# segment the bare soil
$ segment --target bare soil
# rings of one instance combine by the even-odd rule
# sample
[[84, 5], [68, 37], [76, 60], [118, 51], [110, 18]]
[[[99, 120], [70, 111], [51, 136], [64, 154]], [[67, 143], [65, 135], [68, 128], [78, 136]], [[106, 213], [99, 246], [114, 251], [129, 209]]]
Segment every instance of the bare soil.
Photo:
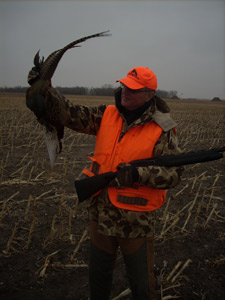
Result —
[[[73, 180], [79, 177], [88, 160], [86, 156], [94, 150], [95, 137], [79, 134], [66, 129], [63, 152], [57, 157], [55, 168], [51, 171], [40, 125], [36, 121], [32, 113], [26, 108], [24, 95], [9, 95], [0, 95], [0, 165], [0, 298], [5, 300], [28, 299], [39, 300], [50, 299], [87, 300], [89, 292], [88, 281], [88, 264], [89, 242], [87, 202], [78, 204]], [[208, 300], [225, 300], [225, 276], [224, 272], [225, 260], [225, 235], [224, 228], [225, 217], [224, 198], [225, 160], [221, 159], [213, 162], [186, 166], [181, 184], [169, 191], [165, 205], [157, 213], [157, 221], [155, 259], [155, 269], [158, 291], [163, 299]], [[225, 143], [224, 117], [225, 113], [225, 103], [202, 101], [168, 100], [174, 118], [178, 123], [177, 129], [181, 147], [186, 151], [224, 147]], [[131, 294], [116, 297], [129, 288], [122, 257], [119, 253], [115, 271], [111, 299], [131, 299]], [[70, 97], [74, 103], [96, 104], [113, 102], [113, 98]]]

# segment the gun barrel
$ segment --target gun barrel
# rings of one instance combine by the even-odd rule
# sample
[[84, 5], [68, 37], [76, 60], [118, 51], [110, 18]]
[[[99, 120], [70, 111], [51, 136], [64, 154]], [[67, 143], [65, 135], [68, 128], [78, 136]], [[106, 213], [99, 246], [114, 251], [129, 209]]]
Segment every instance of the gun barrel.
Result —
[[225, 147], [221, 148], [208, 150], [204, 150], [197, 152], [192, 152], [184, 153], [177, 155], [170, 155], [154, 158], [137, 160], [130, 162], [133, 166], [139, 167], [152, 166], [178, 167], [191, 164], [200, 163], [216, 160], [217, 160], [224, 157], [223, 152], [225, 152]]

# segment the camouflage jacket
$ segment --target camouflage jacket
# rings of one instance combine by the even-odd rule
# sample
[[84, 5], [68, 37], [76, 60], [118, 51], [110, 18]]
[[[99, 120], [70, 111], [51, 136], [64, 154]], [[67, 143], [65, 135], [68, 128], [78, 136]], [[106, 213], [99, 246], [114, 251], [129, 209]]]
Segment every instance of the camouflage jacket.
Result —
[[[107, 194], [107, 188], [96, 197], [91, 199], [89, 207], [89, 215], [91, 219], [99, 224], [99, 232], [106, 235], [134, 238], [141, 237], [151, 237], [154, 233], [155, 215], [155, 211], [147, 212], [138, 212], [120, 209], [112, 205]], [[75, 105], [66, 100], [62, 95], [58, 95], [56, 89], [49, 88], [46, 97], [46, 106], [51, 107], [51, 103], [56, 104], [56, 99], [60, 100], [54, 115], [63, 125], [73, 130], [83, 133], [96, 135], [100, 126], [102, 117], [107, 105], [93, 106]], [[140, 117], [135, 120], [128, 125], [123, 113], [124, 112], [118, 111], [124, 120], [121, 138], [132, 127], [154, 121], [164, 130], [154, 148], [154, 157], [180, 153], [177, 136], [173, 128], [176, 124], [171, 118], [169, 112], [169, 108], [165, 102], [156, 96], [152, 100], [150, 106], [142, 113]], [[169, 189], [179, 184], [182, 168], [171, 168], [150, 166], [148, 167], [138, 167], [139, 179], [139, 183], [153, 188], [164, 189]], [[120, 99], [121, 90], [119, 88], [115, 93], [116, 104]]]

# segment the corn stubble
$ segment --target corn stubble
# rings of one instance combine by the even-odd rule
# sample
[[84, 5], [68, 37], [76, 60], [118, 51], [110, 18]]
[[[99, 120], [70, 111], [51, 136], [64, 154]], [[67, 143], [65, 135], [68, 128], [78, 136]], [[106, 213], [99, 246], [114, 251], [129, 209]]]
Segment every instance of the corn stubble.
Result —
[[[78, 206], [78, 202], [73, 185], [73, 180], [80, 177], [82, 169], [87, 163], [86, 155], [93, 150], [95, 138], [66, 130], [63, 151], [56, 159], [55, 168], [51, 170], [43, 136], [40, 132], [40, 127], [32, 114], [26, 109], [23, 97], [18, 95], [0, 95], [0, 151], [1, 155], [0, 166], [0, 187], [2, 191], [0, 202], [0, 227], [4, 228], [4, 238], [0, 244], [1, 256], [8, 256], [33, 250], [37, 241], [42, 249], [50, 253], [43, 260], [43, 264], [37, 272], [42, 279], [54, 269], [64, 269], [87, 268], [87, 261], [82, 261], [79, 253], [89, 239], [89, 233], [87, 227], [88, 218], [84, 203]], [[224, 158], [222, 160], [202, 166], [198, 164], [186, 167], [182, 181], [179, 186], [168, 192], [167, 202], [159, 212], [156, 239], [156, 243], [162, 244], [169, 239], [190, 235], [199, 228], [206, 228], [218, 222], [225, 222], [223, 205], [224, 197], [222, 190], [224, 186]], [[224, 125], [224, 105], [198, 101], [194, 103], [180, 100], [180, 101], [167, 101], [172, 108], [174, 120], [179, 124], [177, 130], [181, 148], [185, 151], [205, 149], [224, 146], [225, 142]], [[179, 286], [185, 283], [184, 269], [192, 267], [191, 258], [187, 257], [187, 261], [178, 261], [168, 274], [161, 273], [159, 278], [162, 300], [179, 298]], [[83, 103], [87, 105], [104, 103], [109, 104], [113, 103], [113, 98], [76, 97], [71, 95], [70, 100], [78, 104]], [[113, 299], [120, 299], [131, 293], [128, 288]], [[63, 257], [59, 254], [66, 245], [72, 250]], [[223, 258], [218, 258], [215, 263], [223, 262]]]

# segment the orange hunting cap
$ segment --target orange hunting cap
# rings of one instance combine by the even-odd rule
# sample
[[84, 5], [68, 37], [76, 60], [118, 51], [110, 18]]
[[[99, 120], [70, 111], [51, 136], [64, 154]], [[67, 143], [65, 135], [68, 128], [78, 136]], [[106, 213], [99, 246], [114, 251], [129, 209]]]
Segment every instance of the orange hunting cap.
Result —
[[153, 71], [146, 67], [135, 67], [128, 72], [126, 77], [121, 79], [117, 80], [117, 82], [120, 82], [127, 86], [128, 88], [133, 89], [137, 89], [148, 88], [154, 90], [158, 89], [157, 88], [157, 78]]

